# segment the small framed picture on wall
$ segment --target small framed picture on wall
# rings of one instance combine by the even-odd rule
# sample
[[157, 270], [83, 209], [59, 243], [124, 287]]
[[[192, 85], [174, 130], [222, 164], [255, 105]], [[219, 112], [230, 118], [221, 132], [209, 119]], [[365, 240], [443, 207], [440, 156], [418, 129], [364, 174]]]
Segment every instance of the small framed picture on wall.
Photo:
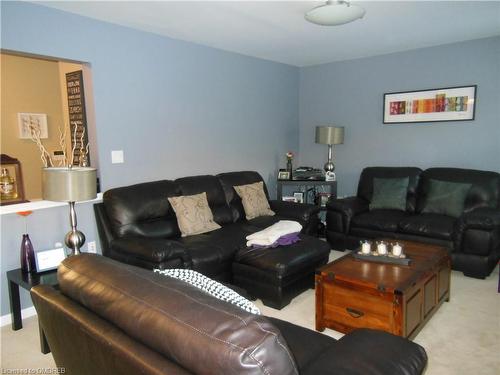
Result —
[[31, 139], [33, 134], [38, 135], [40, 139], [44, 139], [48, 138], [48, 134], [47, 115], [42, 113], [18, 113], [18, 118], [19, 138], [24, 139]]

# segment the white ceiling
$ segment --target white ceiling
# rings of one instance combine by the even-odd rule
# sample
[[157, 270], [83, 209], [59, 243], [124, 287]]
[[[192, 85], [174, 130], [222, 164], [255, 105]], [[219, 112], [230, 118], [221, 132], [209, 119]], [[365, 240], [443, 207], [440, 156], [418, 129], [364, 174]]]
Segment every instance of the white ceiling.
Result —
[[365, 17], [349, 24], [331, 27], [314, 25], [304, 20], [304, 12], [324, 2], [317, 1], [114, 1], [74, 1], [52, 2], [42, 1], [41, 4], [101, 20], [174, 38], [247, 55], [297, 66], [304, 66], [384, 54], [406, 50], [486, 37], [500, 34], [500, 2], [496, 1], [352, 1], [366, 9]]

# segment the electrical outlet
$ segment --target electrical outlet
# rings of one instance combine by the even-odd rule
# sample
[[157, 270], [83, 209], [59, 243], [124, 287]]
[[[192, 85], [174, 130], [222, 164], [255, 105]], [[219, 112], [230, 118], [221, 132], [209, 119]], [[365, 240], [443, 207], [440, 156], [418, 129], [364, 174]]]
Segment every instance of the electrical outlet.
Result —
[[96, 243], [95, 241], [90, 241], [92, 242], [88, 242], [87, 249], [88, 253], [93, 253], [95, 254], [97, 252]]

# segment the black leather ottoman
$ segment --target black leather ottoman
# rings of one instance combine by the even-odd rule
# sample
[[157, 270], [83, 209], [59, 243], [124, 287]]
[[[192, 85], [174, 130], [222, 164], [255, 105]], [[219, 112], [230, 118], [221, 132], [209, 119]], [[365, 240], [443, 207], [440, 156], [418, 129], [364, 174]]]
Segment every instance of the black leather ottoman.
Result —
[[312, 236], [300, 235], [301, 241], [289, 246], [280, 246], [276, 248], [251, 250], [243, 249], [236, 254], [232, 267], [233, 275], [233, 284], [243, 288], [250, 294], [262, 300], [265, 305], [273, 308], [280, 309], [290, 303], [291, 299], [307, 289], [314, 287], [314, 275], [317, 268], [327, 263], [330, 251], [330, 247], [328, 243]]

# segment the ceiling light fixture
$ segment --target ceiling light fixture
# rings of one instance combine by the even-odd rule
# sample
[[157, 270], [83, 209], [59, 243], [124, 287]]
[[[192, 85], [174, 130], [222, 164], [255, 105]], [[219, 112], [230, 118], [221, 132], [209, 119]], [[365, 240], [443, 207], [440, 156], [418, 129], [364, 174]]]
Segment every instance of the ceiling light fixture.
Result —
[[362, 7], [355, 5], [351, 5], [348, 1], [340, 0], [336, 1], [328, 0], [325, 5], [321, 5], [312, 9], [305, 14], [305, 18], [306, 20], [315, 24], [326, 26], [334, 26], [348, 23], [363, 17], [366, 12]]

